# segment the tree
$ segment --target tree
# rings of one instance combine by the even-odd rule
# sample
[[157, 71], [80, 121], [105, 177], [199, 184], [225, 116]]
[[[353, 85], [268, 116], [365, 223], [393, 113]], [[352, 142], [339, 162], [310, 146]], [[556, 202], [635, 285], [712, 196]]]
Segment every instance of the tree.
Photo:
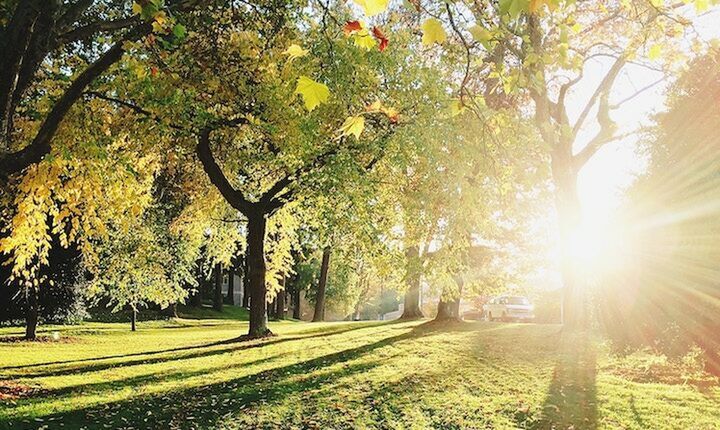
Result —
[[[604, 146], [623, 137], [610, 115], [615, 108], [634, 99], [637, 94], [617, 101], [611, 100], [612, 90], [623, 68], [630, 64], [656, 71], [659, 59], [670, 65], [683, 57], [681, 44], [668, 42], [683, 34], [692, 21], [693, 5], [660, 1], [636, 2], [596, 2], [507, 0], [494, 3], [454, 4], [414, 2], [411, 23], [421, 23], [422, 43], [427, 49], [442, 44], [446, 62], [460, 75], [455, 110], [470, 110], [485, 124], [484, 107], [499, 109], [530, 107], [537, 130], [550, 157], [563, 255], [562, 270], [569, 324], [579, 323], [585, 313], [575, 307], [576, 285], [583, 282], [569, 247], [578, 232], [582, 217], [577, 191], [577, 174], [591, 157]], [[598, 58], [610, 59], [610, 65], [576, 115], [568, 109], [568, 96], [579, 82], [587, 82], [583, 74], [587, 63]], [[697, 1], [693, 7], [702, 11], [708, 3]], [[598, 130], [586, 141], [585, 136], [594, 125]]]
[[[163, 0], [148, 0], [135, 3], [131, 12], [124, 2], [80, 0], [72, 2], [30, 0], [13, 2], [11, 6], [1, 10], [0, 45], [0, 57], [4, 66], [0, 74], [0, 178], [5, 178], [38, 163], [51, 152], [53, 141], [60, 125], [76, 102], [81, 99], [86, 88], [121, 59], [126, 50], [126, 44], [155, 33], [158, 37], [172, 43], [182, 38], [184, 27], [176, 23], [175, 16], [193, 10], [199, 2], [188, 0], [169, 0], [166, 6]], [[57, 100], [51, 94], [59, 91], [61, 95]], [[39, 89], [44, 87], [53, 89], [48, 93]], [[76, 67], [79, 62], [84, 68]]]
[[[350, 56], [361, 55], [359, 49], [343, 39], [333, 47], [321, 32], [301, 34], [293, 22], [287, 23], [284, 9], [278, 9], [276, 13], [256, 16], [251, 11], [224, 26], [199, 28], [175, 58], [165, 60], [184, 78], [181, 87], [187, 93], [211, 90], [211, 100], [201, 102], [188, 100], [187, 109], [204, 108], [207, 119], [197, 128], [195, 151], [208, 177], [229, 205], [247, 220], [247, 252], [251, 316], [250, 337], [267, 336], [266, 313], [267, 295], [265, 249], [269, 218], [288, 208], [288, 203], [300, 197], [301, 185], [313, 175], [330, 168], [351, 169], [357, 160], [368, 164], [377, 154], [376, 138], [360, 139], [355, 125], [352, 138], [347, 130], [338, 132], [351, 109], [355, 109], [354, 122], [368, 120], [369, 127], [359, 131], [365, 134], [385, 133], [390, 124], [388, 114], [380, 107], [364, 112], [366, 106], [353, 101], [359, 98], [360, 88], [369, 88], [376, 78], [368, 72], [366, 79], [346, 80], [351, 76], [356, 77], [358, 70], [375, 70], [378, 66], [356, 61], [334, 67], [335, 72], [327, 77], [328, 87], [304, 76], [316, 67], [311, 60], [304, 65], [299, 56], [280, 69], [276, 60], [293, 55], [291, 40], [301, 35], [319, 61], [329, 61], [326, 54]], [[301, 92], [305, 83], [321, 93], [334, 87], [333, 100], [317, 110], [310, 100], [317, 94], [304, 94], [305, 106], [293, 103], [295, 89]], [[195, 67], [198, 62], [215, 70], [226, 70], [225, 74], [208, 74], [206, 70]], [[265, 52], [257, 61], [237, 63], [236, 58], [255, 58], [261, 48]], [[236, 112], [221, 112], [215, 108], [220, 105], [237, 107]], [[272, 33], [271, 45], [267, 46], [260, 39]], [[233, 174], [226, 174], [221, 163], [229, 166]], [[336, 121], [336, 126], [327, 127], [325, 120]]]
[[114, 231], [106, 241], [99, 245], [99, 256], [98, 267], [88, 285], [88, 295], [94, 299], [107, 298], [115, 311], [128, 307], [132, 310], [131, 330], [135, 332], [137, 311], [142, 307], [154, 302], [164, 308], [184, 298], [187, 292], [183, 287], [184, 283], [193, 282], [192, 271], [193, 258], [185, 258], [186, 254], [179, 252], [179, 238], [168, 234], [166, 226], [161, 224], [153, 224], [152, 214], [145, 219], [121, 229]]

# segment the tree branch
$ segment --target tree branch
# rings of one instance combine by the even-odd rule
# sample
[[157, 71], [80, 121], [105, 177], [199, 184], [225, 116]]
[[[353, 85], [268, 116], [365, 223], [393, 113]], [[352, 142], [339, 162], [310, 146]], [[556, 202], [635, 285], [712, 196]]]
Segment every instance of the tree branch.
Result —
[[260, 203], [267, 205], [272, 209], [276, 209], [287, 203], [293, 194], [292, 190], [286, 191], [298, 178], [316, 168], [322, 167], [334, 155], [338, 153], [338, 148], [335, 147], [320, 154], [310, 162], [305, 164], [299, 168], [283, 177], [270, 187], [260, 198]]
[[246, 199], [242, 193], [233, 187], [214, 158], [210, 145], [210, 135], [213, 130], [208, 126], [200, 131], [196, 148], [196, 153], [202, 164], [205, 171], [211, 182], [218, 190], [228, 203], [247, 217], [252, 212], [254, 212], [254, 204]]
[[606, 97], [613, 85], [619, 73], [626, 63], [626, 55], [622, 55], [617, 58], [592, 95], [587, 102], [584, 108], [573, 127], [572, 134], [573, 138], [576, 137], [586, 120], [592, 108], [601, 97]]
[[93, 91], [87, 91], [83, 93], [88, 96], [104, 100], [129, 109], [138, 114], [144, 115], [159, 124], [163, 124], [173, 129], [181, 131], [188, 131], [188, 129], [176, 123], [169, 123], [165, 121], [159, 116], [133, 103], [97, 92]]
[[151, 28], [150, 24], [146, 24], [131, 35], [117, 42], [77, 77], [53, 106], [41, 126], [32, 142], [21, 150], [0, 157], [0, 176], [8, 176], [19, 172], [31, 165], [39, 162], [51, 149], [51, 142], [60, 124], [67, 114], [72, 106], [82, 95], [85, 88], [121, 58], [124, 52], [123, 43], [127, 40], [136, 39], [149, 32]]
[[108, 32], [125, 29], [134, 26], [140, 22], [138, 15], [115, 20], [107, 21], [99, 21], [74, 29], [59, 36], [57, 40], [58, 46], [77, 41], [83, 40], [96, 35], [101, 32]]

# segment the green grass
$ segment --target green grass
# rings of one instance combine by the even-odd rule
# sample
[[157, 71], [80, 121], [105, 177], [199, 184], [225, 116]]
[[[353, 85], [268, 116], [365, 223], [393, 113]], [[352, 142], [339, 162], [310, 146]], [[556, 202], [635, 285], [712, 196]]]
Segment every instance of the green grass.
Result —
[[[222, 343], [246, 332], [247, 323], [233, 320], [181, 320], [140, 324], [139, 332], [129, 333], [126, 324], [88, 324], [72, 327], [43, 327], [44, 331], [60, 330], [61, 342], [0, 343], [0, 385], [9, 383], [36, 389], [30, 396], [0, 401], [0, 428], [151, 428], [264, 429], [285, 428], [308, 429], [424, 429], [535, 428], [715, 429], [720, 427], [720, 389], [716, 386], [632, 382], [611, 371], [601, 344], [587, 336], [561, 336], [558, 326], [507, 324], [479, 322], [436, 325], [419, 322], [379, 323], [316, 323], [282, 322], [271, 324], [278, 337], [261, 341]], [[21, 332], [17, 329], [0, 329], [0, 337]]]
[[178, 306], [178, 316], [185, 319], [228, 319], [241, 320], [245, 321], [249, 319], [249, 314], [248, 310], [240, 306], [232, 306], [224, 305], [222, 311], [215, 311], [210, 304], [206, 304], [202, 307], [182, 306]]

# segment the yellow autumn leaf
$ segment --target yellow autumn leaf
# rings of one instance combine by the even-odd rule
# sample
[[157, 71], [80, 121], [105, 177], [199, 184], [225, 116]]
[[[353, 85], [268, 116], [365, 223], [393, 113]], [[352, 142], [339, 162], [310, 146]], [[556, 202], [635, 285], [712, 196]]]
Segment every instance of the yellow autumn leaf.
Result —
[[302, 57], [308, 54], [309, 51], [306, 50], [297, 44], [292, 44], [282, 53], [289, 56], [289, 61], [295, 60], [294, 59]]
[[380, 100], [376, 100], [376, 101], [367, 106], [366, 110], [369, 112], [380, 112], [383, 108], [382, 102]]
[[481, 42], [485, 42], [489, 41], [492, 37], [491, 32], [484, 28], [478, 25], [474, 25], [468, 29], [468, 30], [476, 41]]
[[375, 38], [371, 35], [367, 29], [363, 27], [359, 32], [358, 30], [354, 36], [354, 44], [359, 47], [363, 48], [367, 50], [371, 50], [375, 47], [376, 43]]
[[155, 33], [161, 32], [168, 26], [169, 21], [165, 12], [161, 11], [154, 16], [154, 20], [152, 24], [153, 30]]
[[458, 115], [464, 111], [465, 107], [459, 99], [457, 99], [452, 101], [448, 107], [448, 113], [450, 117], [453, 117]]
[[142, 7], [139, 3], [135, 2], [134, 2], [132, 6], [132, 11], [134, 15], [140, 15], [142, 12]]
[[530, 0], [529, 3], [528, 7], [528, 11], [532, 14], [537, 13], [540, 9], [546, 2], [546, 0]]
[[662, 46], [658, 44], [654, 44], [656, 45], [651, 46], [649, 50], [648, 51], [648, 59], [651, 60], [655, 60], [661, 57], [662, 53]]
[[297, 81], [297, 86], [294, 94], [299, 94], [302, 96], [306, 108], [311, 111], [320, 104], [326, 102], [330, 96], [330, 92], [327, 86], [317, 82], [306, 76], [300, 76]]
[[359, 140], [360, 136], [364, 129], [365, 121], [363, 116], [351, 116], [346, 119], [342, 125], [339, 130], [342, 136], [347, 136], [354, 135]]
[[432, 45], [434, 43], [442, 43], [446, 41], [446, 34], [444, 30], [440, 21], [434, 18], [429, 18], [422, 24], [422, 41], [423, 45], [428, 46]]
[[366, 16], [371, 17], [375, 15], [379, 14], [383, 12], [388, 8], [389, 0], [354, 0], [365, 12]]

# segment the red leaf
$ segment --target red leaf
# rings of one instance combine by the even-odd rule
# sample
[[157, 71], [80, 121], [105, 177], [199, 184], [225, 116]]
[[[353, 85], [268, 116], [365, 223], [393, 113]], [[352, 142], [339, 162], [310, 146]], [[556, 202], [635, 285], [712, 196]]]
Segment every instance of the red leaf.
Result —
[[158, 68], [156, 67], [152, 67], [151, 70], [151, 76], [155, 77], [158, 73]]
[[374, 28], [373, 26], [372, 32], [373, 36], [378, 39], [379, 43], [379, 49], [382, 53], [387, 47], [389, 43], [388, 39], [384, 34], [379, 27], [375, 26]]
[[344, 27], [343, 26], [343, 31], [346, 36], [356, 31], [361, 31], [362, 27], [359, 21], [355, 20], [357, 21], [347, 21]]

